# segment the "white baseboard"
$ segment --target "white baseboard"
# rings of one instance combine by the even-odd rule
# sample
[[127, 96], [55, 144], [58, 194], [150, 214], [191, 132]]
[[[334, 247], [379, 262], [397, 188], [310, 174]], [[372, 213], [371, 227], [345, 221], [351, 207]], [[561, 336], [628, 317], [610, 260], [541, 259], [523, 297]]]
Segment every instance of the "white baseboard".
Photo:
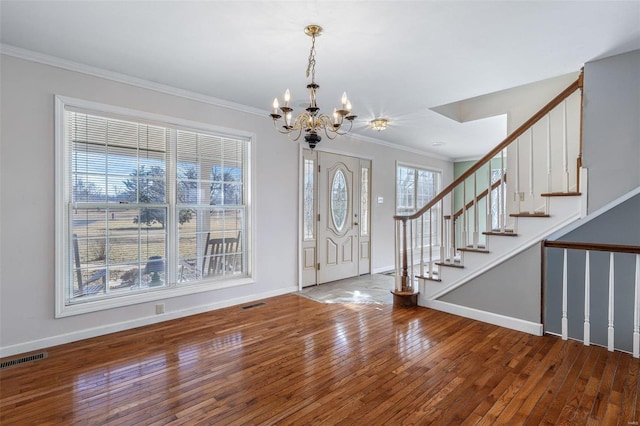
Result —
[[395, 265], [389, 265], [391, 266], [387, 266], [375, 268], [372, 269], [372, 274], [376, 274], [383, 273], [395, 270]]
[[425, 300], [423, 306], [437, 310], [468, 318], [495, 325], [539, 336], [543, 336], [543, 324], [537, 323], [480, 310], [473, 308], [457, 305], [437, 300]]
[[150, 316], [94, 328], [49, 337], [0, 348], [0, 358], [11, 356], [43, 349], [63, 344], [99, 336], [130, 329], [142, 326], [149, 325], [228, 307], [242, 304], [298, 291], [297, 285], [273, 291], [250, 295], [218, 302], [211, 304], [202, 305], [182, 310], [168, 312], [164, 314]]

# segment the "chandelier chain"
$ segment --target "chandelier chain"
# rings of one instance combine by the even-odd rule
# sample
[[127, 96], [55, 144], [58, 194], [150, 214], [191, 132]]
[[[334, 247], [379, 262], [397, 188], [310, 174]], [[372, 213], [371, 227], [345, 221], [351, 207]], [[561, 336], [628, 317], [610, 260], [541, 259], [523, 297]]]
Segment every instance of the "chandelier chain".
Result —
[[308, 60], [308, 64], [306, 72], [306, 76], [307, 78], [311, 75], [311, 83], [315, 83], [315, 62], [316, 64], [315, 57], [315, 41], [316, 37], [314, 33], [312, 36], [312, 43], [310, 51]]

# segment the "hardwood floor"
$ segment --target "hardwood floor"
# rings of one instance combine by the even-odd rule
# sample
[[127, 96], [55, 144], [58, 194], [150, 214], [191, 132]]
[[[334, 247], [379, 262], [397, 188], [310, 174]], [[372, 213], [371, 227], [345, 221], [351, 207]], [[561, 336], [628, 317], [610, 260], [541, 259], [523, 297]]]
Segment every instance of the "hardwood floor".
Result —
[[553, 337], [538, 337], [423, 308], [400, 309], [387, 305], [356, 305], [323, 304], [292, 294], [263, 300], [266, 304], [247, 309], [234, 307], [48, 349], [48, 358], [0, 370], [0, 424], [194, 424], [239, 425], [254, 424], [393, 425], [399, 424], [474, 425], [566, 424], [633, 425], [639, 421], [640, 361], [628, 355]]

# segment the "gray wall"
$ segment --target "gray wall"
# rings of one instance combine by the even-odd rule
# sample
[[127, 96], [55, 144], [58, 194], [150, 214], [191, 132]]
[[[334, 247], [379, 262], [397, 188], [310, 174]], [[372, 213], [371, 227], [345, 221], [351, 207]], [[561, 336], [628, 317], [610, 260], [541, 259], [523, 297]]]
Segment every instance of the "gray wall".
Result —
[[441, 297], [439, 300], [455, 304], [537, 323], [540, 322], [540, 309], [541, 255], [540, 248], [537, 244], [532, 247], [470, 281], [470, 282]]
[[[561, 237], [557, 241], [585, 242], [632, 245], [640, 245], [640, 195], [637, 195]], [[627, 351], [632, 351], [633, 306], [634, 292], [635, 256], [631, 254], [615, 254], [614, 262], [615, 268], [614, 316], [615, 340], [615, 347]], [[607, 346], [608, 307], [609, 253], [601, 252], [590, 252], [590, 318], [592, 342]], [[583, 340], [584, 304], [585, 251], [568, 250], [568, 303], [569, 337]], [[545, 331], [561, 334], [563, 249], [546, 249], [545, 318]]]
[[[0, 145], [0, 318], [0, 357], [94, 336], [297, 290], [298, 286], [299, 162], [299, 145], [275, 132], [266, 112], [232, 108], [164, 91], [9, 56], [3, 54], [0, 63], [1, 106]], [[56, 94], [254, 133], [255, 141], [252, 150], [256, 183], [252, 199], [255, 210], [253, 226], [255, 262], [255, 282], [246, 285], [163, 299], [166, 310], [164, 315], [155, 315], [155, 301], [59, 319], [54, 318], [54, 137], [54, 98]], [[392, 148], [392, 143], [372, 143], [344, 136], [334, 143], [323, 140], [321, 149], [332, 149], [340, 153], [372, 159], [372, 267], [374, 271], [392, 269], [394, 260], [394, 209], [396, 160], [418, 164], [443, 171], [444, 186], [452, 180], [453, 163], [415, 152]], [[383, 205], [374, 201], [384, 196]]]
[[588, 170], [589, 187], [588, 192], [588, 213], [592, 212], [632, 190], [640, 185], [640, 50], [592, 62], [586, 64], [584, 73], [583, 146], [583, 164]]

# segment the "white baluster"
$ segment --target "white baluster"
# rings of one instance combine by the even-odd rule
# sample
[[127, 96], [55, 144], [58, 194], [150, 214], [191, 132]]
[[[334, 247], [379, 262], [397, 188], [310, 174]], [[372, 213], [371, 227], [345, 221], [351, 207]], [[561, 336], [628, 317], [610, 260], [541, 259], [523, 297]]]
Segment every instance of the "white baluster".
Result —
[[474, 180], [474, 211], [473, 209], [474, 215], [474, 221], [473, 242], [473, 247], [478, 249], [479, 235], [479, 215], [478, 204], [477, 181], [477, 172], [475, 172], [473, 176]]
[[[444, 262], [444, 235], [445, 231], [444, 210], [444, 197], [440, 202], [440, 219], [439, 223], [440, 227], [436, 230], [441, 233], [440, 234], [441, 245], [440, 250], [440, 262]], [[440, 278], [440, 269], [441, 269], [439, 265], [437, 265], [438, 278]], [[433, 270], [433, 257], [431, 260], [430, 270]]]
[[551, 193], [553, 191], [552, 174], [552, 162], [551, 143], [551, 139], [550, 120], [551, 122], [550, 114], [547, 114], [546, 118], [546, 136], [547, 158], [547, 192]]
[[428, 258], [429, 256], [428, 269], [428, 276], [429, 278], [433, 278], [432, 274], [433, 274], [432, 264], [433, 260], [433, 226], [432, 228], [433, 220], [433, 210], [435, 206], [429, 210], [429, 251]]
[[569, 182], [568, 159], [568, 149], [567, 126], [567, 118], [566, 103], [566, 99], [562, 102], [563, 108], [562, 107], [563, 116], [563, 168], [564, 172], [563, 179], [563, 186], [564, 192], [569, 192]]
[[504, 174], [505, 170], [504, 165], [504, 150], [502, 150], [500, 160], [500, 183], [498, 187], [498, 211], [500, 230], [501, 234], [505, 232], [506, 212], [505, 193], [506, 189], [506, 185], [504, 185]]
[[463, 196], [462, 219], [462, 224], [461, 241], [459, 245], [464, 248], [466, 248], [468, 235], [467, 233], [468, 227], [466, 201], [467, 197], [466, 196], [466, 179], [462, 182], [463, 188]]
[[635, 286], [634, 309], [633, 343], [633, 356], [639, 359], [640, 355], [640, 254], [636, 254], [635, 271]]
[[449, 234], [448, 257], [450, 262], [453, 263], [456, 249], [455, 234], [455, 202], [454, 191], [450, 195], [451, 206], [450, 223], [448, 228]]
[[[420, 263], [419, 272], [420, 276], [424, 277], [424, 224], [425, 216], [424, 213], [421, 217], [420, 236]], [[431, 210], [430, 208], [429, 211]]]
[[562, 318], [561, 322], [562, 330], [562, 340], [568, 340], [568, 328], [567, 305], [567, 288], [568, 284], [567, 275], [567, 249], [563, 249], [563, 270], [562, 293]]
[[535, 213], [535, 208], [534, 185], [534, 164], [533, 141], [533, 126], [529, 133], [529, 194], [531, 201], [531, 213]]
[[396, 290], [401, 291], [401, 260], [400, 262], [401, 256], [400, 249], [401, 245], [400, 236], [401, 235], [400, 228], [400, 220], [396, 220], [396, 226], [395, 249], [395, 286]]
[[[493, 232], [492, 219], [492, 212], [491, 208], [492, 204], [492, 168], [491, 166], [492, 160], [489, 160], [488, 165], [488, 183], [489, 181], [488, 189], [486, 207], [486, 232]], [[489, 240], [486, 237], [485, 240]]]
[[[552, 174], [552, 162], [551, 145], [551, 141], [550, 120], [551, 122], [550, 114], [547, 114], [546, 127], [546, 136], [547, 158], [547, 192], [550, 193], [553, 191]], [[550, 197], [545, 197], [545, 214], [549, 214], [550, 209], [549, 208], [550, 201]]]
[[609, 293], [608, 316], [608, 350], [613, 352], [614, 348], [614, 254], [613, 251], [610, 255], [609, 280]]
[[584, 310], [585, 314], [584, 325], [584, 345], [589, 346], [590, 344], [590, 263], [589, 252], [588, 249], [585, 253], [585, 291]]
[[413, 249], [414, 245], [414, 239], [413, 226], [414, 220], [409, 220], [409, 249], [408, 247], [409, 254], [408, 258], [409, 266], [409, 276], [407, 281], [407, 285], [409, 286], [412, 291], [414, 291], [414, 253]]
[[514, 198], [516, 209], [516, 213], [521, 213], [520, 194], [520, 176], [519, 172], [520, 150], [520, 140], [518, 137], [515, 142], [515, 148], [516, 152], [515, 157], [515, 191]]

